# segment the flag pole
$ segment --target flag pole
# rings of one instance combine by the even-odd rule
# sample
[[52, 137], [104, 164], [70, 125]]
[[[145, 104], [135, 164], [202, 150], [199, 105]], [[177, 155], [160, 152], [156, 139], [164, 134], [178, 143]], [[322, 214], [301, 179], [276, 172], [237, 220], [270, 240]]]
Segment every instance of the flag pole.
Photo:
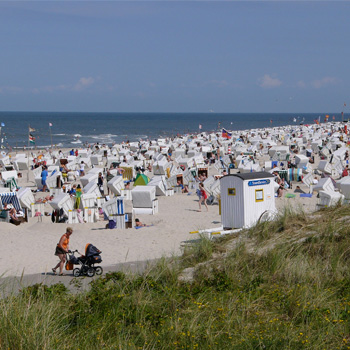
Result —
[[29, 146], [30, 140], [29, 142], [30, 130], [30, 125], [28, 125], [28, 142], [27, 157], [27, 169], [28, 167], [27, 172], [27, 184], [29, 181]]
[[51, 126], [52, 126], [50, 122], [49, 125], [50, 134], [51, 144], [51, 149], [53, 149], [52, 137]]

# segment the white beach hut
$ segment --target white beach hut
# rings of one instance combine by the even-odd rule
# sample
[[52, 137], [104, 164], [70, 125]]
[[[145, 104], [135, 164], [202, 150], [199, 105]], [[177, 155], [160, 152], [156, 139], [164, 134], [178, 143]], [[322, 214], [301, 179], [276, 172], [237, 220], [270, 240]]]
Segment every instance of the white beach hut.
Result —
[[266, 172], [254, 172], [250, 173], [238, 174], [224, 176], [220, 179], [221, 197], [221, 217], [223, 228], [237, 228], [250, 227], [258, 221], [262, 214], [266, 212], [271, 213], [276, 212], [274, 192], [274, 176]]

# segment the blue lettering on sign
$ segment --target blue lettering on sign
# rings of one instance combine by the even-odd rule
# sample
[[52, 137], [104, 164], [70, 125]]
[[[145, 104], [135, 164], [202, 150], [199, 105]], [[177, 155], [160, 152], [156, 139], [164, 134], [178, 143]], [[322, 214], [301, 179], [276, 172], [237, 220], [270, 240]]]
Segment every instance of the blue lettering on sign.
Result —
[[256, 180], [250, 181], [248, 182], [248, 186], [255, 186], [262, 185], [266, 185], [270, 183], [270, 180], [269, 179], [265, 179], [263, 180]]

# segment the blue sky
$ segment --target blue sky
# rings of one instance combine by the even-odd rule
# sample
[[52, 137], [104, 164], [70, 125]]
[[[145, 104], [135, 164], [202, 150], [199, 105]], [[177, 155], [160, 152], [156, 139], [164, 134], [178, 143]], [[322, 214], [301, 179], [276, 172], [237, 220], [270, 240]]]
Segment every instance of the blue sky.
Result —
[[87, 2], [39, 1], [12, 2], [0, 1], [0, 111], [82, 111], [105, 112], [243, 112], [341, 112], [346, 102], [345, 113], [350, 105], [350, 32], [349, 28], [350, 2], [334, 1], [259, 1], [207, 2], [195, 1], [115, 2], [91, 1]]

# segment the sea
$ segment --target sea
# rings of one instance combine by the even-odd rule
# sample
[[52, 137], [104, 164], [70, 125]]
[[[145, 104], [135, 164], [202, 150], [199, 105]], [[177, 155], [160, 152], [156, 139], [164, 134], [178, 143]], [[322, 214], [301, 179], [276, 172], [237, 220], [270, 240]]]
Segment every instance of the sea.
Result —
[[[328, 114], [328, 121], [341, 121], [347, 117], [339, 113], [279, 113], [198, 113], [136, 113], [48, 112], [0, 112], [1, 133], [0, 138], [0, 147], [8, 149], [21, 149], [30, 146], [40, 149], [50, 148], [52, 146], [58, 148], [78, 148], [88, 144], [93, 144], [97, 143], [110, 145], [127, 141], [151, 140], [159, 138], [172, 137], [191, 133], [220, 131], [224, 128], [229, 131], [234, 131], [279, 126], [307, 124], [314, 124], [316, 120], [324, 121]], [[30, 133], [35, 139], [35, 143], [28, 143], [30, 127]]]

